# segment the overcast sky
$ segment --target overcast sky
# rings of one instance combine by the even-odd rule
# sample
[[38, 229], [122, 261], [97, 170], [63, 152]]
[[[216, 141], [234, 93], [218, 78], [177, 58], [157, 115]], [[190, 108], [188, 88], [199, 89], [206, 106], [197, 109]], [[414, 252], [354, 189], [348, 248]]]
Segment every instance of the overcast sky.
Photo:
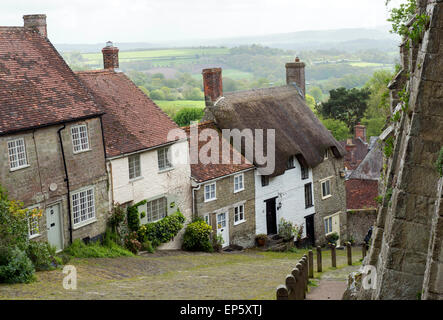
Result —
[[[48, 36], [53, 43], [98, 43], [110, 40], [117, 42], [148, 42], [171, 41], [181, 39], [195, 39], [218, 38], [293, 32], [305, 30], [316, 30], [361, 27], [373, 27], [387, 24], [386, 20], [388, 12], [384, 0], [69, 0], [0, 0], [0, 26], [23, 25], [22, 14], [43, 13], [47, 15], [48, 29]], [[393, 0], [394, 5], [402, 0]]]

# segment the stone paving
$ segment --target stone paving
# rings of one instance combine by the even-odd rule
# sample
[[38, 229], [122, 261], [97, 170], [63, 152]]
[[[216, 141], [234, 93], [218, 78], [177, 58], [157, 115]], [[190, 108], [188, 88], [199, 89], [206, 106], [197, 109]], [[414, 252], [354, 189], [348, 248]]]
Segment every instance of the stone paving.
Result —
[[[68, 263], [77, 267], [78, 281], [77, 290], [64, 290], [62, 284], [64, 275], [61, 269], [47, 272], [38, 272], [36, 281], [30, 284], [0, 285], [0, 299], [162, 299], [267, 299], [274, 300], [276, 287], [284, 282], [285, 277], [289, 273], [306, 250], [299, 250], [295, 253], [286, 253], [264, 252], [253, 250], [249, 250], [241, 252], [221, 253], [192, 253], [180, 251], [165, 251], [133, 257], [129, 257], [109, 259], [75, 259]], [[337, 251], [337, 262], [338, 266], [346, 264], [345, 251]], [[326, 266], [324, 274], [328, 274], [328, 254], [326, 250], [323, 260]]]

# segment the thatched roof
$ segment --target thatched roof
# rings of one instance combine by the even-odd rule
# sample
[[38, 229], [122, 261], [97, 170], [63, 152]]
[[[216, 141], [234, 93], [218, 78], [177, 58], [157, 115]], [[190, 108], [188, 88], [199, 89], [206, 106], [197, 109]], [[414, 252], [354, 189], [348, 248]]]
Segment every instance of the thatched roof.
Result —
[[[275, 129], [275, 141], [276, 167], [273, 176], [283, 174], [286, 169], [286, 164], [289, 157], [295, 155], [301, 155], [309, 166], [314, 167], [323, 161], [325, 149], [331, 148], [335, 157], [342, 157], [345, 153], [344, 149], [323, 125], [306, 104], [296, 87], [290, 85], [285, 86], [228, 93], [213, 106], [208, 106], [209, 111], [214, 115], [218, 128], [223, 129]], [[263, 141], [267, 141], [265, 132]], [[254, 161], [253, 162], [259, 167], [261, 166]]]

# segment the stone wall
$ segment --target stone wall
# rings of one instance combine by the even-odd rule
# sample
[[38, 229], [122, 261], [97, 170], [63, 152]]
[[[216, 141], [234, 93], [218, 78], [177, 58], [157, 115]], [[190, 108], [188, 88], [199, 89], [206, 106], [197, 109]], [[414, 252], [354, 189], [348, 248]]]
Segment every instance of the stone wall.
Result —
[[374, 225], [377, 217], [377, 209], [365, 209], [361, 210], [347, 210], [347, 221], [348, 239], [353, 241], [355, 245], [359, 245], [363, 243], [364, 239], [367, 234], [370, 227]]
[[[391, 93], [391, 111], [401, 113], [401, 119], [395, 125], [393, 136], [395, 138], [393, 154], [386, 160], [387, 166], [383, 173], [384, 177], [383, 203], [378, 209], [378, 216], [369, 255], [365, 260], [365, 264], [377, 266], [377, 281], [375, 290], [360, 291], [358, 299], [407, 299], [414, 300], [419, 298], [430, 299], [443, 299], [442, 278], [442, 229], [440, 203], [441, 195], [440, 180], [435, 165], [438, 153], [443, 144], [443, 48], [442, 44], [443, 24], [443, 0], [419, 0], [418, 5], [418, 14], [427, 14], [430, 20], [419, 42], [408, 46], [405, 41], [400, 48], [402, 59], [402, 69], [390, 85]], [[401, 110], [407, 106], [399, 101], [399, 94], [405, 87], [410, 96], [407, 110]]]
[[[202, 184], [200, 189], [195, 192], [195, 196], [197, 216], [202, 218], [206, 215], [209, 214], [213, 232], [217, 232], [216, 217], [216, 213], [229, 212], [229, 216], [228, 220], [229, 226], [229, 243], [245, 247], [250, 247], [254, 246], [255, 234], [255, 195], [254, 170], [244, 171], [244, 190], [234, 194], [234, 175], [216, 180], [216, 200], [204, 202], [204, 184]], [[234, 224], [234, 206], [240, 203], [244, 203], [245, 222], [238, 224]]]
[[[315, 207], [314, 226], [316, 242], [316, 245], [322, 245], [326, 244], [324, 221], [324, 218], [334, 214], [340, 212], [340, 240], [348, 240], [347, 227], [346, 201], [345, 178], [340, 176], [340, 171], [344, 172], [344, 158], [335, 158], [329, 150], [329, 157], [313, 169], [314, 191], [314, 203]], [[321, 180], [331, 177], [330, 187], [332, 196], [323, 200], [322, 197]]]
[[[7, 189], [10, 198], [22, 201], [26, 207], [37, 206], [41, 209], [53, 204], [60, 204], [63, 241], [64, 246], [69, 245], [69, 222], [67, 192], [62, 154], [57, 131], [62, 125], [38, 129], [33, 131], [27, 131], [0, 137], [0, 184]], [[93, 238], [103, 233], [106, 226], [106, 216], [109, 207], [107, 186], [107, 176], [105, 168], [104, 151], [100, 120], [98, 117], [84, 121], [69, 123], [61, 132], [65, 154], [71, 193], [84, 187], [94, 186], [96, 219], [89, 224], [73, 230], [73, 239]], [[15, 171], [10, 171], [9, 166], [7, 140], [24, 137], [28, 162], [29, 166]], [[85, 152], [74, 154], [70, 130], [71, 126], [79, 124], [87, 124], [90, 150]], [[37, 240], [47, 240], [46, 218], [44, 213], [39, 222], [40, 235]], [[49, 190], [52, 183], [57, 188], [53, 191]]]

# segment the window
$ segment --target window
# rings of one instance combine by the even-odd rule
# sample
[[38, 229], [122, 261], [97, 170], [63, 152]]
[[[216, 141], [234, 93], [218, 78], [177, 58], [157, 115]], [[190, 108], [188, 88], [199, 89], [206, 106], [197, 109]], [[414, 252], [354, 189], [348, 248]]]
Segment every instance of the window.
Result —
[[74, 225], [80, 224], [90, 220], [95, 219], [95, 210], [94, 189], [90, 188], [72, 194], [72, 203], [73, 213]]
[[157, 221], [167, 216], [167, 201], [166, 197], [164, 197], [151, 201], [147, 203], [147, 210], [146, 214], [148, 223]]
[[137, 178], [141, 176], [140, 161], [140, 154], [136, 154], [138, 155], [133, 155], [128, 157], [129, 169], [129, 179], [131, 180]]
[[238, 224], [245, 221], [244, 212], [244, 205], [240, 205], [234, 208], [234, 224]]
[[28, 218], [28, 235], [30, 239], [34, 238], [40, 235], [39, 224], [39, 218], [40, 214], [37, 212], [38, 208], [39, 207], [30, 207], [32, 208], [27, 208], [30, 210]]
[[173, 167], [172, 166], [170, 159], [170, 147], [166, 147], [161, 149], [160, 148], [157, 152], [158, 156], [158, 167], [160, 171], [166, 170]]
[[216, 183], [212, 183], [204, 186], [204, 198], [205, 202], [215, 200], [216, 198]]
[[302, 164], [300, 164], [301, 168], [301, 178], [302, 180], [310, 178], [309, 177], [309, 171], [308, 167], [307, 167]]
[[324, 155], [324, 160], [327, 160], [329, 155], [328, 149], [326, 149]]
[[244, 176], [245, 175], [242, 174], [234, 176], [234, 193], [237, 192], [244, 190], [244, 184], [243, 179], [244, 181]]
[[324, 219], [325, 230], [325, 234], [331, 233], [332, 231], [332, 217], [328, 217]]
[[305, 208], [309, 208], [313, 206], [312, 188], [312, 184], [310, 183], [306, 184], [305, 184], [304, 188], [305, 194]]
[[289, 169], [295, 168], [295, 156], [292, 156], [288, 159], [286, 168]]
[[87, 127], [86, 125], [78, 125], [71, 127], [71, 133], [74, 153], [78, 153], [80, 152], [89, 150], [89, 145]]
[[322, 198], [324, 199], [331, 196], [330, 183], [330, 179], [321, 182], [322, 192]]
[[205, 223], [211, 226], [210, 216], [211, 215], [207, 214], [205, 216], [204, 214], [204, 219]]
[[29, 166], [27, 161], [25, 143], [23, 138], [19, 138], [14, 140], [8, 141], [8, 149], [10, 165], [10, 170], [14, 170]]
[[261, 177], [261, 181], [262, 187], [270, 185], [269, 184], [269, 176], [266, 176], [262, 175]]

